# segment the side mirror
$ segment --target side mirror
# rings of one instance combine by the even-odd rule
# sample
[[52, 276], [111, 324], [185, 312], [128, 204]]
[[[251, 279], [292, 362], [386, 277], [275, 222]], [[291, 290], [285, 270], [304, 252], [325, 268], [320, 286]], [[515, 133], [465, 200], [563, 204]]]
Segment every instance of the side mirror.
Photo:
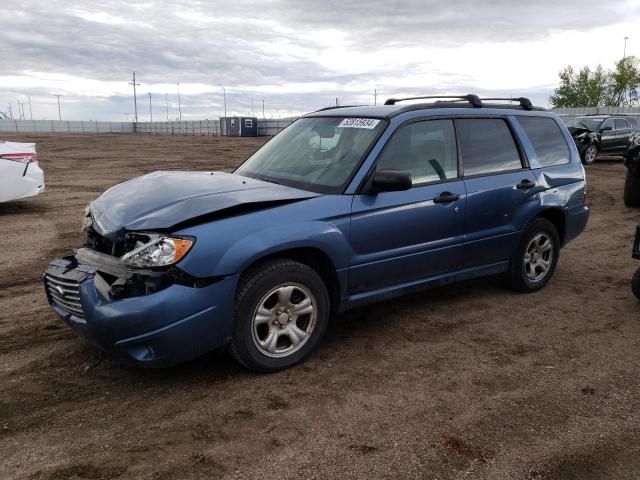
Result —
[[382, 170], [375, 172], [371, 182], [371, 187], [372, 193], [387, 191], [404, 191], [410, 189], [412, 186], [412, 180], [411, 176], [408, 172], [397, 170]]
[[612, 131], [613, 129], [613, 127], [611, 125], [607, 125], [602, 128], [602, 131]]

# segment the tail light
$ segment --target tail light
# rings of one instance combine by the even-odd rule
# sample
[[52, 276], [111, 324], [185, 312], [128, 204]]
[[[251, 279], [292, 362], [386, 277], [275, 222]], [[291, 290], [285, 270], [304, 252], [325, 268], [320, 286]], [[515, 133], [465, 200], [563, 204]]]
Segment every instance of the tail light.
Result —
[[583, 194], [583, 204], [586, 205], [587, 203], [587, 193], [586, 188]]
[[19, 162], [27, 164], [36, 162], [38, 161], [38, 157], [36, 153], [11, 153], [5, 154], [0, 155], [0, 159]]

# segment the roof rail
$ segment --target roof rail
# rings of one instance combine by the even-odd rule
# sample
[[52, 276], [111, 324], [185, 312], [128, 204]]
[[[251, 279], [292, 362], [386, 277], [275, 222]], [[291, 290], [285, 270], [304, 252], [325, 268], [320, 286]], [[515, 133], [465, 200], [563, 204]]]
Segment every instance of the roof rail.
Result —
[[365, 106], [363, 105], [341, 105], [337, 106], [331, 106], [322, 108], [315, 111], [313, 112], [319, 112], [336, 109], [345, 108], [349, 108], [354, 107]]
[[482, 106], [482, 101], [477, 95], [471, 94], [465, 95], [443, 95], [427, 96], [423, 96], [400, 98], [390, 98], [385, 101], [384, 105], [394, 105], [398, 102], [404, 101], [424, 99], [448, 99], [465, 100], [472, 104], [473, 106], [477, 108]]
[[493, 97], [495, 98], [483, 98], [482, 101], [502, 101], [519, 102], [521, 107], [526, 110], [533, 110], [533, 105], [529, 98], [523, 97], [519, 97], [515, 98], [511, 97], [507, 98]]

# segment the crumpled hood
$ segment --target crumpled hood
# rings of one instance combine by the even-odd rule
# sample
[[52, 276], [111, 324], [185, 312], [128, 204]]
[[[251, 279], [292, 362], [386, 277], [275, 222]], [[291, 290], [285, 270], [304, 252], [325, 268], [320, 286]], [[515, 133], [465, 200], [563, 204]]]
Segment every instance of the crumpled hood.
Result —
[[139, 230], [168, 229], [191, 219], [243, 206], [260, 208], [318, 196], [319, 194], [223, 172], [202, 172], [158, 171], [128, 181], [110, 188], [90, 205], [94, 229], [100, 234], [108, 237], [123, 229], [130, 231]]
[[569, 126], [568, 129], [572, 136], [576, 136], [587, 132], [593, 132], [593, 130], [586, 128], [577, 127], [573, 126]]

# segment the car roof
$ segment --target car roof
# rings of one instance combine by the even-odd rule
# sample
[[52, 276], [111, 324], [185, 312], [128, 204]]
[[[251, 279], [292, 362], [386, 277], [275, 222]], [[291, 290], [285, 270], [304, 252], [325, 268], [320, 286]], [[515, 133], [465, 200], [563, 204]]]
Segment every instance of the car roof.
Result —
[[[328, 107], [309, 113], [304, 117], [359, 117], [389, 119], [404, 113], [419, 110], [433, 110], [429, 113], [436, 114], [435, 110], [448, 109], [456, 109], [455, 113], [472, 114], [500, 114], [502, 110], [526, 112], [534, 111], [541, 112], [548, 112], [544, 108], [533, 106], [529, 100], [523, 97], [511, 99], [484, 99], [488, 100], [496, 100], [517, 101], [521, 104], [486, 103], [474, 95], [454, 97], [439, 97], [443, 98], [456, 98], [456, 101], [437, 101], [417, 103], [397, 103], [406, 100], [410, 100], [435, 97], [415, 97], [407, 99], [388, 99], [385, 105], [371, 106], [344, 106]], [[466, 97], [473, 97], [469, 102]]]

